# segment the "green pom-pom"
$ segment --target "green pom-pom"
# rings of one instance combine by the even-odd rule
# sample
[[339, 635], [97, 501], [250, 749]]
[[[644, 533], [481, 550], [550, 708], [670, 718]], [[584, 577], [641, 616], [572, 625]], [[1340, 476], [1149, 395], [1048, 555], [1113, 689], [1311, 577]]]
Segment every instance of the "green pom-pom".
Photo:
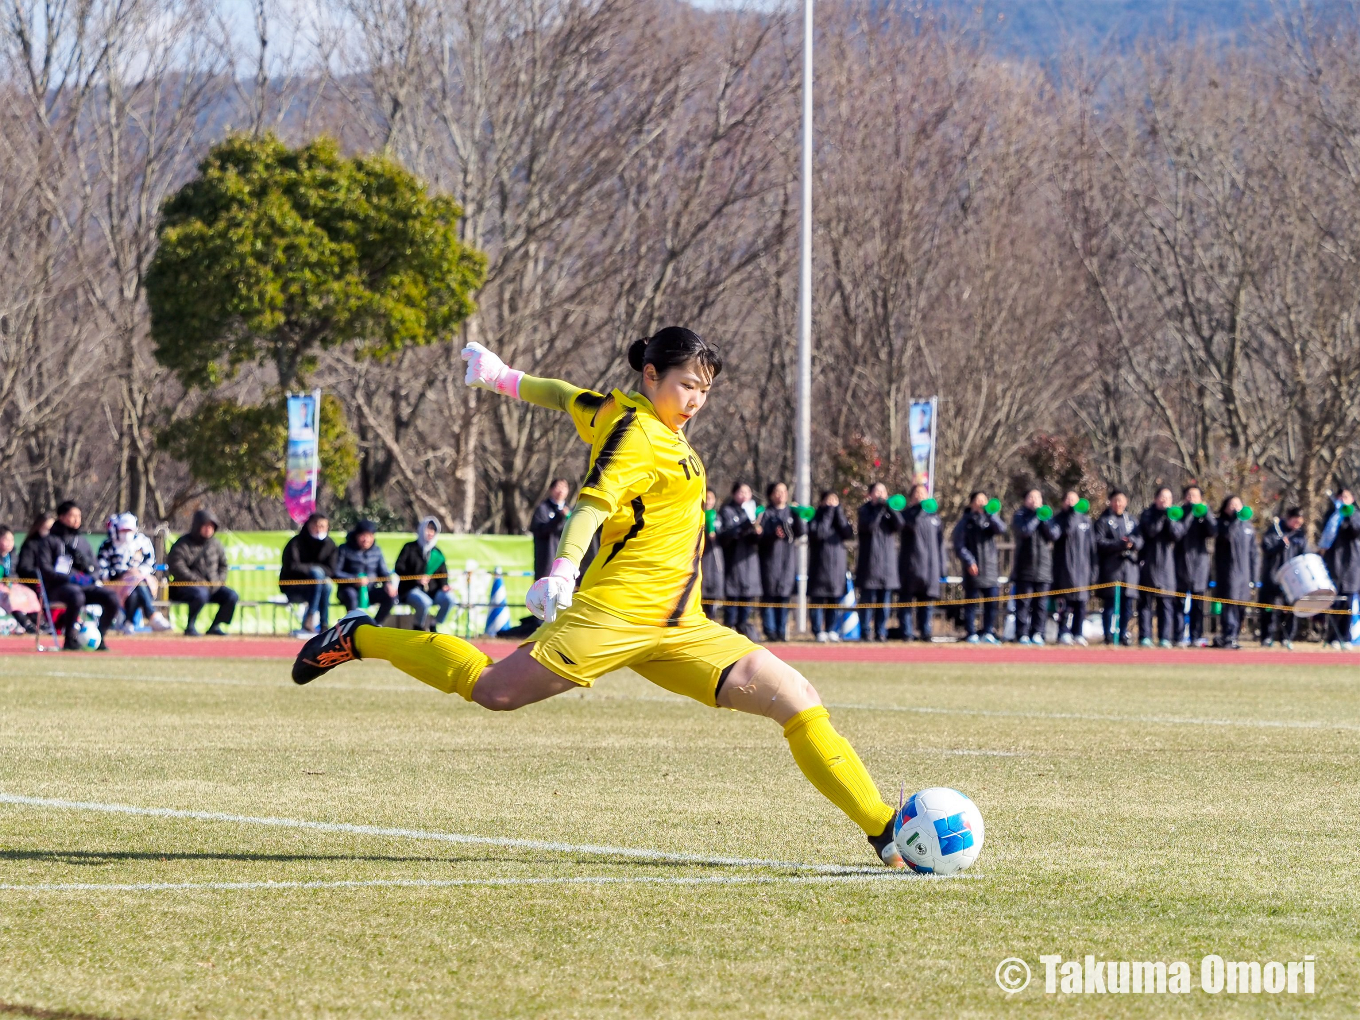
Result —
[[1053, 515], [1053, 511], [1051, 507], [1047, 505], [1042, 505], [1037, 509], [1036, 514], [1037, 518], [1042, 521], [1047, 521], [1051, 519]]
[[705, 511], [705, 516], [706, 528], [709, 530], [715, 530], [717, 512], [716, 509], [709, 509]]
[[795, 512], [803, 521], [808, 522], [812, 520], [816, 513], [816, 507], [799, 505], [794, 507]]
[[1254, 513], [1253, 509], [1249, 506], [1243, 506], [1237, 513], [1238, 520], [1248, 521], [1253, 517]]
[[762, 514], [764, 514], [766, 510], [766, 507], [762, 505], [757, 505], [756, 510], [756, 515], [758, 519]]
[[934, 514], [938, 512], [939, 506], [937, 501], [933, 498], [927, 498], [922, 501], [920, 505], [923, 511], [928, 514]]
[[1340, 508], [1340, 513], [1343, 518], [1350, 518], [1355, 512], [1355, 504], [1343, 504]]
[[1184, 508], [1174, 505], [1168, 508], [1166, 512], [1167, 517], [1174, 521], [1179, 521], [1183, 519], [1184, 515]]
[[1074, 506], [1076, 512], [1084, 514], [1088, 513], [1090, 509], [1090, 503], [1088, 499], [1084, 498], [1080, 498]]
[[888, 507], [894, 511], [901, 511], [905, 509], [907, 504], [907, 498], [903, 495], [899, 493], [890, 496], [887, 502]]
[[1208, 513], [1209, 508], [1205, 503], [1197, 503], [1192, 505], [1192, 513], [1195, 518], [1204, 518]]
[[989, 500], [984, 509], [987, 514], [994, 515], [1000, 511], [1002, 505], [1000, 499], [994, 498]]

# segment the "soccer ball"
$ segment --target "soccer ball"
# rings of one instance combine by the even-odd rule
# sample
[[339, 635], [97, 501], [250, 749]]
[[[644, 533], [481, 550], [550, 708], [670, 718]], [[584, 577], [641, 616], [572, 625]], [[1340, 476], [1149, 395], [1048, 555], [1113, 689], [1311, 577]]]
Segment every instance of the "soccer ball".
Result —
[[83, 621], [75, 629], [76, 642], [80, 648], [87, 650], [96, 650], [101, 643], [102, 638], [97, 624], [89, 621]]
[[972, 865], [979, 855], [984, 841], [984, 823], [977, 806], [965, 795], [955, 789], [935, 787], [916, 792], [907, 800], [894, 819], [895, 837], [898, 849], [907, 866], [918, 873], [945, 875], [954, 874]]

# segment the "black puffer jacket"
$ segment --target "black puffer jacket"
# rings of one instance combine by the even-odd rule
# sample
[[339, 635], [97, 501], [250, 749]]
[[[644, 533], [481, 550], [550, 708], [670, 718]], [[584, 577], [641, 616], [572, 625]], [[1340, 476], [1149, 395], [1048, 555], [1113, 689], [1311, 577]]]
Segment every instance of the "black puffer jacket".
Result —
[[320, 539], [314, 537], [303, 527], [283, 548], [280, 575], [280, 581], [312, 580], [310, 567], [319, 567], [327, 577], [334, 577], [338, 552], [336, 544], [328, 535]]
[[899, 562], [900, 592], [904, 599], [941, 598], [941, 578], [944, 573], [944, 529], [939, 513], [926, 513], [919, 503], [910, 507], [902, 513], [903, 521]]
[[1251, 600], [1252, 586], [1259, 574], [1259, 555], [1255, 530], [1250, 521], [1230, 517], [1219, 519], [1214, 549], [1214, 594], [1219, 598], [1241, 601]]
[[858, 513], [858, 547], [856, 577], [856, 587], [861, 592], [872, 590], [895, 590], [899, 588], [897, 535], [903, 524], [901, 514], [888, 507], [886, 502], [868, 501], [860, 507]]
[[1103, 584], [1112, 583], [1135, 585], [1139, 584], [1139, 563], [1143, 540], [1138, 530], [1138, 524], [1128, 512], [1118, 516], [1108, 510], [1095, 524], [1095, 538], [1099, 564], [1098, 582]]
[[1146, 508], [1140, 516], [1139, 531], [1143, 540], [1140, 565], [1140, 585], [1172, 592], [1177, 591], [1177, 572], [1176, 563], [1178, 546], [1187, 529], [1185, 520], [1176, 521], [1171, 519], [1164, 510], [1154, 505]]
[[806, 534], [806, 524], [788, 506], [781, 508], [769, 508], [757, 519], [763, 532], [759, 537], [759, 554], [763, 597], [789, 598], [795, 593], [797, 584], [797, 553], [794, 541]]
[[[1054, 521], [1060, 534], [1054, 549], [1054, 589], [1061, 590], [1089, 588], [1097, 575], [1097, 561], [1094, 526], [1087, 515], [1069, 507], [1055, 515]], [[1072, 601], [1083, 602], [1089, 600], [1089, 591], [1078, 591], [1064, 597]]]
[[840, 505], [819, 507], [808, 527], [809, 543], [809, 569], [808, 594], [810, 599], [820, 601], [838, 601], [846, 595], [848, 558], [844, 543], [854, 537], [854, 530]]
[[717, 519], [717, 538], [722, 546], [725, 570], [724, 590], [726, 599], [757, 600], [762, 594], [759, 554], [759, 537], [756, 533], [755, 525], [740, 506], [729, 500], [720, 508]]
[[1010, 580], [1014, 582], [1041, 584], [1050, 584], [1054, 577], [1053, 553], [1055, 544], [1060, 534], [1058, 527], [1052, 518], [1046, 521], [1039, 519], [1037, 510], [1022, 506], [1014, 515], [1012, 525], [1015, 543], [1014, 566]]
[[[996, 539], [1007, 534], [1007, 527], [999, 515], [967, 510], [955, 526], [952, 535], [953, 550], [963, 565], [965, 588], [987, 588], [999, 586], [999, 561]], [[971, 575], [968, 568], [976, 564], [978, 571], [976, 575]]]
[[1217, 519], [1210, 509], [1204, 517], [1194, 517], [1192, 504], [1183, 503], [1185, 531], [1176, 548], [1176, 569], [1178, 590], [1202, 593], [1207, 591], [1210, 573], [1211, 559], [1208, 543], [1217, 532]]

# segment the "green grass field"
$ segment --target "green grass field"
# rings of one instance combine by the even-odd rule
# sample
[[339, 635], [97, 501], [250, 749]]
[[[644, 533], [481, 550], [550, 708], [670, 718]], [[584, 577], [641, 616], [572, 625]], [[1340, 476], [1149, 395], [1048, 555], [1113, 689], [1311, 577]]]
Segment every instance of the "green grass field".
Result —
[[[806, 670], [892, 801], [899, 786], [953, 785], [973, 795], [988, 822], [985, 852], [966, 878], [835, 879], [782, 868], [717, 866], [204, 820], [0, 804], [0, 925], [0, 1016], [147, 1018], [458, 1017], [1355, 1016], [1360, 1010], [1360, 703], [1354, 666], [1299, 668], [1284, 655], [1278, 668], [810, 665]], [[871, 864], [865, 840], [800, 777], [774, 724], [685, 703], [628, 674], [517, 713], [496, 716], [428, 690], [382, 664], [355, 664], [303, 690], [287, 682], [285, 662], [136, 660], [69, 655], [0, 659], [0, 794], [814, 863]], [[1191, 962], [1195, 991], [1185, 995], [1045, 995], [1038, 957], [1042, 954]], [[1208, 995], [1199, 989], [1199, 961], [1205, 953], [1257, 961], [1317, 959], [1314, 995]], [[32, 886], [378, 881], [471, 882], [475, 884], [64, 890]], [[1029, 961], [1035, 982], [1009, 998], [993, 980], [998, 961], [1013, 955]], [[615, 882], [522, 882], [605, 877]]]

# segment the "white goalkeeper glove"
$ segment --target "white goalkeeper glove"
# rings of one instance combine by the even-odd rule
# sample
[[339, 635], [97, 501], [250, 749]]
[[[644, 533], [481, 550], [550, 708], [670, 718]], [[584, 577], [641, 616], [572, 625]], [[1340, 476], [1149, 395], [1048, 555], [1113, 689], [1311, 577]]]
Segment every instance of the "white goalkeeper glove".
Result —
[[554, 620], [558, 610], [572, 606], [575, 581], [579, 574], [578, 567], [566, 558], [558, 558], [554, 562], [548, 575], [535, 581], [526, 595], [526, 606], [534, 616], [548, 624]]
[[461, 356], [468, 366], [465, 381], [466, 385], [490, 390], [519, 399], [519, 384], [524, 373], [509, 367], [495, 354], [477, 342], [470, 342], [462, 349]]

